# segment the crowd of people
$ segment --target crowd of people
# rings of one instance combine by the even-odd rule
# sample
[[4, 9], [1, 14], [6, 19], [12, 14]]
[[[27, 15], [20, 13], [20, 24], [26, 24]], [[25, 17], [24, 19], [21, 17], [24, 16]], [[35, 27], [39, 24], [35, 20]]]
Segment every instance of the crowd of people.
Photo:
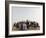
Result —
[[27, 19], [26, 22], [22, 21], [20, 22], [14, 23], [13, 28], [15, 27], [17, 29], [18, 27], [18, 30], [28, 30], [30, 26], [31, 27], [35, 27], [33, 28], [39, 27], [39, 24], [35, 22], [29, 22]]

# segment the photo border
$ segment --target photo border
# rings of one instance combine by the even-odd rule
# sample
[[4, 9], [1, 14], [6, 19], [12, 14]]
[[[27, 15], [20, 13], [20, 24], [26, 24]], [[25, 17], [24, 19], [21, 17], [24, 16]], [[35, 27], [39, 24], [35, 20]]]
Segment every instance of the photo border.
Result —
[[[29, 36], [36, 36], [45, 35], [45, 3], [39, 2], [31, 2], [19, 1], [5, 1], [5, 37], [18, 37]], [[32, 34], [28, 34], [16, 35], [8, 35], [9, 33], [9, 28], [8, 24], [9, 20], [9, 13], [8, 8], [9, 10], [9, 4], [15, 4], [16, 3], [24, 4], [28, 4], [39, 5], [43, 5], [43, 33]]]

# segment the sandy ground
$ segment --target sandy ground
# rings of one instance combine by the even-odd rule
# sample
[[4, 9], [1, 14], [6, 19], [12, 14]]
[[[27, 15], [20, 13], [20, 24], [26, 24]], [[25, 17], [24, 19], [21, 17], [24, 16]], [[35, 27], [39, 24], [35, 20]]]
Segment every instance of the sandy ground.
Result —
[[[32, 27], [28, 27], [30, 28], [26, 30], [40, 30], [40, 27], [34, 27], [36, 28]], [[19, 28], [14, 27], [13, 26], [12, 31], [20, 31]]]

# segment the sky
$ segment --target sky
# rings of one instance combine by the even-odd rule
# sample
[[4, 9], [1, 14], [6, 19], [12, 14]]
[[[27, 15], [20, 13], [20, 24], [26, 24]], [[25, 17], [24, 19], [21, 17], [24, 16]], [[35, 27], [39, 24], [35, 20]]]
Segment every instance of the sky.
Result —
[[30, 21], [34, 21], [39, 22], [40, 19], [41, 21], [42, 15], [41, 8], [39, 7], [14, 7], [13, 5], [12, 10], [12, 22], [14, 23], [15, 22], [22, 21], [26, 21], [28, 19]]

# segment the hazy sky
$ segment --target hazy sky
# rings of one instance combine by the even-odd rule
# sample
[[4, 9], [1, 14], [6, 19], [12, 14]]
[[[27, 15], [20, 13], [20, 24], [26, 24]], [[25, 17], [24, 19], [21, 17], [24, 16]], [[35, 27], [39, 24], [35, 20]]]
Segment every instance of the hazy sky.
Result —
[[24, 20], [22, 21], [24, 21], [28, 19], [28, 20], [33, 21], [40, 22], [38, 23], [42, 22], [42, 11], [40, 7], [17, 7], [13, 6], [12, 9], [12, 23], [20, 21]]

